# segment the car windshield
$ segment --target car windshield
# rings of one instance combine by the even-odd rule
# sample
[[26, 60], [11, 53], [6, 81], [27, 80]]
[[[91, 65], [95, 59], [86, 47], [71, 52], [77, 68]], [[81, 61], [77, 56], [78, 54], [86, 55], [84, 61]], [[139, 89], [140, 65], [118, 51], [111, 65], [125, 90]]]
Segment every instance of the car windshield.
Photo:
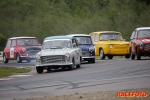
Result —
[[122, 40], [122, 38], [119, 33], [104, 33], [100, 34], [100, 40]]
[[81, 44], [92, 44], [92, 41], [90, 36], [76, 36], [76, 38], [78, 42], [79, 46]]
[[34, 39], [29, 38], [31, 39], [25, 38], [27, 39], [19, 39], [17, 40], [17, 44], [18, 46], [23, 45], [39, 45], [38, 41], [37, 40], [33, 38]]
[[57, 49], [68, 48], [72, 48], [71, 41], [69, 40], [52, 40], [48, 41], [45, 41], [43, 44], [42, 48], [45, 49]]
[[149, 37], [150, 37], [150, 29], [146, 29], [144, 30], [139, 30], [138, 33], [138, 38]]

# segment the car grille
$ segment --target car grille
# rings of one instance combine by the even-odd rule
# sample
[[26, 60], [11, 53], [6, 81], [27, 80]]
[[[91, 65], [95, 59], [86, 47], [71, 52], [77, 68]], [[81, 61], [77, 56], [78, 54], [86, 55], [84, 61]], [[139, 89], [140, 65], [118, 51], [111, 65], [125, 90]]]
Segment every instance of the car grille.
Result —
[[144, 50], [150, 50], [150, 44], [146, 44], [145, 46], [144, 44]]
[[117, 49], [122, 49], [127, 48], [127, 45], [123, 45], [117, 44], [119, 45], [114, 45], [114, 48]]
[[86, 57], [89, 56], [89, 52], [87, 51], [82, 51], [82, 57]]
[[65, 62], [65, 56], [63, 55], [56, 55], [52, 56], [42, 56], [41, 58], [41, 62], [42, 64], [49, 63], [58, 63]]
[[35, 55], [41, 50], [29, 50], [31, 51], [27, 51], [26, 54], [26, 55], [30, 56], [31, 55]]

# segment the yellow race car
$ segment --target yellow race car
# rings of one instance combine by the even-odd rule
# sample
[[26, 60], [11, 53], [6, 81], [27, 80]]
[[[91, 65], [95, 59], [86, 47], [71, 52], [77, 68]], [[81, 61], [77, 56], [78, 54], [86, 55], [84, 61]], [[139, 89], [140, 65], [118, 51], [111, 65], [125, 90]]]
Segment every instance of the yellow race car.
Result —
[[122, 34], [120, 32], [112, 31], [99, 31], [97, 32], [93, 32], [89, 34], [91, 36], [93, 43], [95, 46], [95, 54], [96, 56], [100, 56], [101, 59], [105, 59], [105, 58], [107, 55], [108, 59], [112, 59], [114, 55], [115, 56], [125, 56], [126, 59], [130, 58], [130, 53], [129, 42], [125, 41], [122, 37]]

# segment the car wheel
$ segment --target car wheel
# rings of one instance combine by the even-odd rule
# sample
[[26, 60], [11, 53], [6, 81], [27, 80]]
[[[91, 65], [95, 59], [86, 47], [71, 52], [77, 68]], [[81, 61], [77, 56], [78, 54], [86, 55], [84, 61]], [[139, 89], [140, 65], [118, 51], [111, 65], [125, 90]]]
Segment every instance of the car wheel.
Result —
[[17, 59], [17, 63], [21, 63], [22, 61], [22, 57], [21, 59], [20, 54], [17, 54], [17, 58], [15, 59]]
[[44, 71], [43, 67], [36, 67], [36, 70], [38, 74], [39, 74], [43, 73], [43, 69]]
[[28, 62], [31, 62], [31, 59], [29, 58], [28, 57], [26, 61]]
[[7, 59], [5, 53], [3, 57], [3, 62], [6, 63], [8, 63], [9, 60]]
[[95, 58], [93, 58], [92, 61], [92, 63], [95, 63]]
[[71, 70], [73, 70], [75, 67], [75, 62], [73, 57], [72, 61], [72, 65], [70, 65], [68, 69]]
[[138, 49], [137, 52], [137, 60], [140, 60], [141, 58], [141, 53], [138, 52]]
[[132, 60], [135, 59], [135, 55], [133, 54], [132, 53], [131, 51], [130, 56]]
[[49, 68], [48, 66], [47, 71], [50, 72], [51, 70], [50, 66]]
[[80, 59], [79, 64], [75, 67], [80, 68], [81, 66], [81, 60], [82, 60], [80, 56]]
[[100, 48], [100, 59], [105, 59], [105, 55], [102, 48], [101, 50]]
[[130, 58], [130, 54], [128, 54], [124, 56], [126, 57], [124, 58], [129, 59]]
[[107, 59], [112, 59], [114, 57], [111, 55], [106, 56], [109, 58]]

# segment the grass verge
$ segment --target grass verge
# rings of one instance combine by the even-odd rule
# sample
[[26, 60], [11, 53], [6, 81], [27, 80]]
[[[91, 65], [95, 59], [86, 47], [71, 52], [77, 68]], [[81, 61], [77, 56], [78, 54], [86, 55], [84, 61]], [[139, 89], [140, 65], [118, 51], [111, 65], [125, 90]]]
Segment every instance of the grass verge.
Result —
[[0, 67], [0, 78], [7, 77], [9, 76], [18, 74], [23, 73], [27, 73], [31, 71], [33, 69], [29, 68], [22, 68], [8, 67]]

